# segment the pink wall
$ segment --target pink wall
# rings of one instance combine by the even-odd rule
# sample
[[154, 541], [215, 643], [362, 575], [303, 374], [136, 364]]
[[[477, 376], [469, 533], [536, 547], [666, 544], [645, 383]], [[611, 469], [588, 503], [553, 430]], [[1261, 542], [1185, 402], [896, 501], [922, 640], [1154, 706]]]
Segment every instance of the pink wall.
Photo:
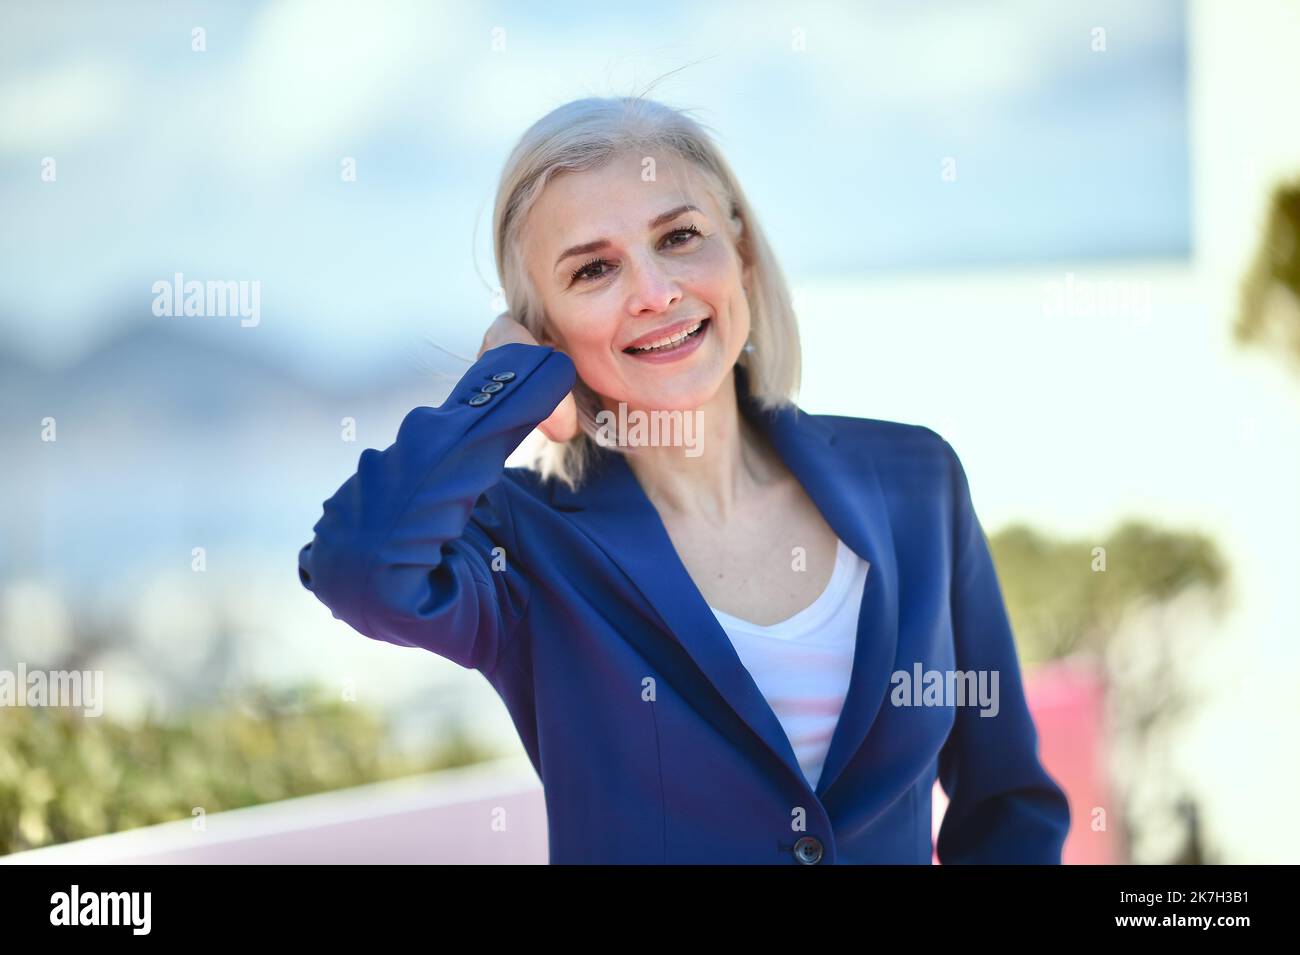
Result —
[[[1047, 771], [1065, 791], [1071, 808], [1071, 827], [1063, 851], [1063, 864], [1111, 864], [1124, 862], [1118, 806], [1112, 804], [1106, 778], [1103, 726], [1104, 685], [1096, 666], [1085, 658], [1077, 657], [1025, 669], [1026, 697], [1039, 737], [1039, 756]], [[934, 791], [933, 835], [936, 840], [948, 799], [937, 782]], [[1104, 830], [1094, 830], [1094, 809], [1105, 809]], [[938, 864], [937, 852], [932, 860]]]

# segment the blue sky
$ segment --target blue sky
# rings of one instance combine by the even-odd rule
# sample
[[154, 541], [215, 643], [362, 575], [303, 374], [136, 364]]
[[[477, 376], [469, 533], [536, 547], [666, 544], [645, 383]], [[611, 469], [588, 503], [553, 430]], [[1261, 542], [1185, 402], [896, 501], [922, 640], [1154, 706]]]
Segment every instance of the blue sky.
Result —
[[[471, 354], [491, 314], [490, 208], [500, 164], [522, 129], [555, 105], [583, 95], [621, 95], [683, 65], [654, 92], [712, 126], [742, 180], [793, 283], [894, 270], [998, 267], [1026, 262], [1182, 257], [1190, 250], [1183, 6], [1176, 2], [1092, 3], [1084, 10], [1044, 3], [657, 4], [653, 5], [338, 3], [292, 0], [280, 3], [73, 3], [6, 6], [0, 45], [0, 346], [42, 363], [71, 361], [129, 323], [151, 321], [151, 283], [173, 276], [261, 281], [263, 322], [255, 329], [228, 328], [251, 351], [270, 351], [326, 375], [414, 347], [426, 336]], [[356, 157], [357, 182], [339, 180], [343, 156]], [[56, 182], [39, 177], [44, 157], [57, 160]], [[956, 159], [956, 181], [940, 177], [945, 156]], [[206, 52], [191, 50], [194, 27], [205, 30]], [[1090, 49], [1098, 27], [1105, 29], [1105, 52]]]

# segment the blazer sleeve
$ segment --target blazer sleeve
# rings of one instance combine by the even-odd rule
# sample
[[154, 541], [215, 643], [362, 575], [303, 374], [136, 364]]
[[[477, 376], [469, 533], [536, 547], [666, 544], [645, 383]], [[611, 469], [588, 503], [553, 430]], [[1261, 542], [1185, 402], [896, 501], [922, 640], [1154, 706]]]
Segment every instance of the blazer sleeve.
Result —
[[1036, 730], [1027, 707], [1013, 635], [987, 539], [973, 507], [967, 476], [955, 450], [944, 440], [953, 492], [953, 566], [951, 602], [957, 669], [998, 673], [998, 714], [986, 717], [978, 706], [958, 706], [954, 727], [939, 756], [939, 781], [949, 801], [938, 835], [936, 849], [941, 864], [981, 863], [1058, 864], [1071, 819], [1065, 793], [1040, 765]]
[[[324, 504], [311, 541], [299, 550], [299, 580], [339, 618], [366, 637], [438, 653], [466, 668], [491, 672], [528, 602], [529, 582], [518, 572], [510, 514], [498, 486], [509, 455], [558, 405], [575, 382], [575, 369], [570, 357], [548, 346], [510, 342], [484, 352], [439, 407], [416, 407], [406, 415], [390, 448], [362, 451], [357, 470]], [[470, 400], [501, 384], [487, 399]]]

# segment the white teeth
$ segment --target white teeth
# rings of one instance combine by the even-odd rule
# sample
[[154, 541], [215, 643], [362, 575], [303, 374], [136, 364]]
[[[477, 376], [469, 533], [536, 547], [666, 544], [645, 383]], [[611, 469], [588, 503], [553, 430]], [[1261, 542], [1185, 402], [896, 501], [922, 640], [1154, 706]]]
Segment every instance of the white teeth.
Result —
[[663, 339], [654, 342], [645, 346], [639, 346], [632, 349], [633, 352], [640, 352], [661, 349], [673, 345], [677, 343], [699, 330], [702, 327], [703, 319], [694, 325]]

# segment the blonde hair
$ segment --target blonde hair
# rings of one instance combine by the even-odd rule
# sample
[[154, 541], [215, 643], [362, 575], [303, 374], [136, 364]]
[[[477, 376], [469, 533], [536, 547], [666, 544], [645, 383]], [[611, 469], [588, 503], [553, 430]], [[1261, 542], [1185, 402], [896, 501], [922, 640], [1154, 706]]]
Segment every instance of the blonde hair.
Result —
[[[749, 266], [748, 300], [751, 319], [750, 345], [740, 358], [751, 397], [760, 408], [769, 409], [790, 404], [798, 390], [801, 360], [797, 323], [785, 278], [739, 182], [706, 129], [686, 113], [641, 96], [577, 99], [551, 111], [526, 130], [506, 161], [498, 186], [493, 219], [495, 261], [510, 312], [538, 341], [547, 341], [545, 312], [523, 262], [521, 234], [529, 213], [549, 181], [557, 174], [599, 168], [618, 155], [665, 153], [685, 159], [699, 173], [724, 216], [729, 215], [741, 263]], [[545, 477], [554, 477], [576, 489], [596, 449], [596, 415], [601, 409], [598, 396], [579, 378], [574, 387], [580, 430], [572, 440], [560, 443], [545, 439], [531, 464]]]

